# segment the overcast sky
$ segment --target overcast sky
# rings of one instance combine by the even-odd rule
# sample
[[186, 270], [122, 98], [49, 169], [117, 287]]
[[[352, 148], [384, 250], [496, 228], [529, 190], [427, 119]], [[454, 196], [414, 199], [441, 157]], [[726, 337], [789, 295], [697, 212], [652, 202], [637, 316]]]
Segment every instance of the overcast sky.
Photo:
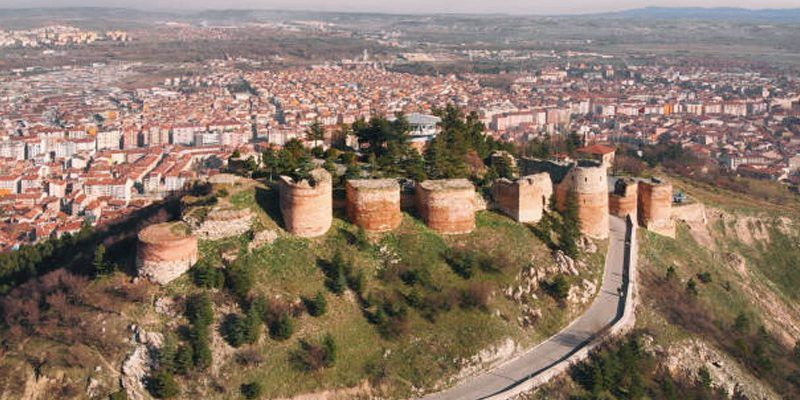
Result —
[[773, 8], [800, 7], [800, 0], [0, 0], [0, 8], [55, 7], [84, 6], [129, 7], [144, 9], [214, 9], [237, 8], [310, 10], [331, 11], [353, 11], [403, 13], [498, 13], [531, 14], [570, 14], [612, 11], [649, 6], [677, 7], [686, 6], [716, 7]]

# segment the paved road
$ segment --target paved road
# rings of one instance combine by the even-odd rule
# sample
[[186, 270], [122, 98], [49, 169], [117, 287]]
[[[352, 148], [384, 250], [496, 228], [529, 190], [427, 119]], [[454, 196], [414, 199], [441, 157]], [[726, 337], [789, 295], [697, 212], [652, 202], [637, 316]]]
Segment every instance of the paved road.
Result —
[[450, 389], [424, 397], [424, 400], [459, 400], [480, 399], [499, 394], [513, 387], [518, 383], [539, 374], [583, 347], [594, 336], [611, 325], [617, 316], [621, 315], [624, 302], [619, 293], [623, 280], [626, 223], [623, 219], [611, 216], [610, 221], [610, 233], [608, 253], [606, 259], [602, 289], [588, 310], [563, 330], [525, 353], [489, 371], [480, 374], [459, 383]]

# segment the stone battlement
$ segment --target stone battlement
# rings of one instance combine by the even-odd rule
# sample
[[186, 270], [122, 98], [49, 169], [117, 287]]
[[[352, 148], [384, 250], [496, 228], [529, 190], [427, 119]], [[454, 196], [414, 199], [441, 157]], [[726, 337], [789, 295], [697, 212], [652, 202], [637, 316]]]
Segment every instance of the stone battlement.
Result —
[[497, 209], [518, 222], [529, 223], [535, 223], [541, 220], [543, 214], [548, 208], [548, 204], [553, 193], [553, 186], [549, 174], [543, 172], [538, 174], [525, 176], [513, 182], [507, 179], [499, 179], [492, 185], [492, 195]]
[[400, 184], [394, 179], [383, 179], [379, 180], [347, 180], [347, 215], [352, 223], [370, 232], [383, 232], [392, 230], [398, 227], [402, 221]]
[[636, 221], [637, 211], [637, 198], [638, 184], [636, 180], [629, 178], [620, 178], [615, 182], [613, 191], [609, 195], [609, 214], [624, 218], [630, 216]]
[[279, 185], [280, 199], [280, 207], [285, 229], [291, 233], [303, 237], [317, 237], [325, 234], [331, 226], [333, 209], [332, 188], [332, 182], [331, 175], [323, 169], [319, 168], [310, 172], [311, 180], [302, 180], [296, 183], [291, 177], [281, 176]]
[[640, 224], [647, 229], [660, 234], [671, 237], [675, 237], [675, 226], [672, 217], [672, 195], [673, 189], [672, 184], [664, 180], [653, 178], [639, 181], [638, 188], [638, 219]]
[[139, 275], [159, 284], [166, 284], [175, 279], [185, 272], [197, 262], [198, 256], [197, 238], [189, 233], [189, 227], [182, 223], [163, 223], [149, 226], [138, 233], [138, 240], [136, 264]]
[[416, 204], [418, 213], [430, 228], [442, 234], [465, 234], [473, 231], [475, 227], [475, 209], [476, 195], [474, 186], [467, 179], [454, 179], [452, 180], [431, 180], [418, 183], [416, 191]]

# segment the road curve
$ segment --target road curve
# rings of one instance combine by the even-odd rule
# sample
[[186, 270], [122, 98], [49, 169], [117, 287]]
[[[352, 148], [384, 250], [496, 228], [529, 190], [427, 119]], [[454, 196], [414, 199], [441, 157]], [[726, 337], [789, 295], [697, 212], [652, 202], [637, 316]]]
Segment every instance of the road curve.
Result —
[[526, 352], [490, 370], [469, 378], [446, 390], [426, 396], [422, 400], [453, 400], [484, 399], [499, 397], [529, 379], [541, 374], [581, 349], [613, 325], [622, 314], [625, 307], [625, 298], [619, 294], [623, 284], [623, 274], [625, 267], [625, 249], [626, 225], [625, 220], [611, 215], [608, 253], [606, 257], [602, 287], [589, 309], [563, 330]]

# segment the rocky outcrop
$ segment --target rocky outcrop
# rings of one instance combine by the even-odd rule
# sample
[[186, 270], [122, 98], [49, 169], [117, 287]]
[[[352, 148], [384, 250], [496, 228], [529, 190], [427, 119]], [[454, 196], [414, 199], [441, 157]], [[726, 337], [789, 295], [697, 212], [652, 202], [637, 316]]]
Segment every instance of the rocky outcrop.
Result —
[[122, 375], [120, 382], [122, 387], [126, 392], [128, 399], [135, 400], [144, 400], [152, 398], [147, 393], [145, 386], [145, 381], [150, 372], [156, 368], [157, 361], [155, 355], [157, 351], [163, 344], [163, 337], [160, 333], [152, 332], [148, 332], [136, 325], [132, 325], [133, 339], [135, 346], [134, 350], [130, 353], [123, 363], [121, 371]]
[[252, 251], [258, 248], [266, 245], [271, 244], [279, 237], [276, 231], [270, 230], [264, 230], [254, 234], [253, 240], [248, 244], [248, 250]]

